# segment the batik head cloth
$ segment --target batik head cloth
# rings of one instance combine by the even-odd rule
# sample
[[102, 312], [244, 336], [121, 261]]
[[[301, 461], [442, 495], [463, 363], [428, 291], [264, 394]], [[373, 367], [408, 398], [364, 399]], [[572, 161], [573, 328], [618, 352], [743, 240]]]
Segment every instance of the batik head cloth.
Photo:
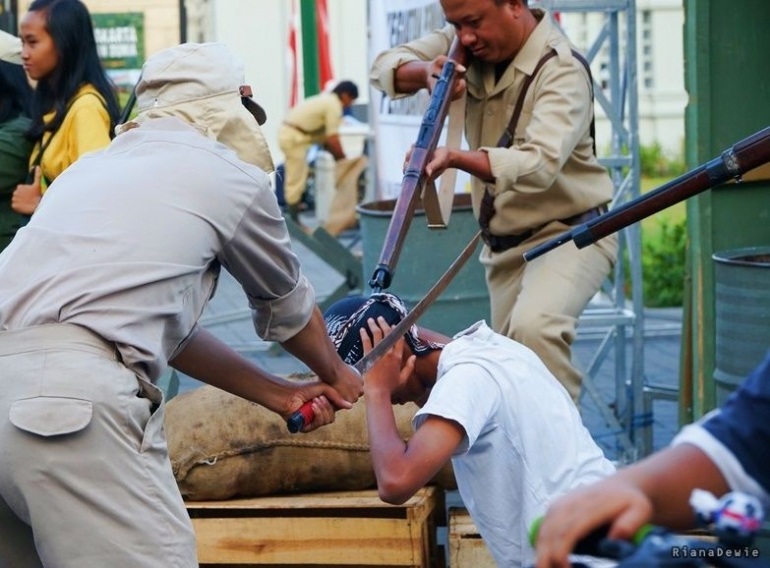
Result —
[[[390, 293], [376, 293], [367, 298], [362, 296], [351, 296], [338, 301], [328, 308], [324, 315], [327, 331], [340, 357], [348, 364], [355, 364], [364, 356], [363, 346], [359, 333], [360, 328], [368, 329], [367, 322], [369, 318], [377, 319], [381, 315], [389, 325], [396, 326], [407, 314], [407, 308], [401, 299]], [[417, 326], [412, 325], [404, 336], [410, 348], [415, 355], [420, 356], [427, 355], [431, 350], [441, 349], [443, 345], [430, 342], [419, 337]]]

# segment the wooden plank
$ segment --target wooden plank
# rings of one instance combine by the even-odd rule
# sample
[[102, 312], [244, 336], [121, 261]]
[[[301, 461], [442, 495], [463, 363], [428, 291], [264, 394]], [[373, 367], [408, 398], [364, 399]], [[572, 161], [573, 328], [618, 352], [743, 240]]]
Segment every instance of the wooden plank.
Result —
[[436, 487], [430, 486], [420, 490], [402, 505], [398, 506], [391, 505], [380, 500], [376, 490], [332, 492], [292, 495], [275, 496], [217, 501], [187, 501], [186, 506], [188, 511], [205, 510], [254, 510], [254, 514], [258, 515], [260, 510], [283, 509], [291, 510], [296, 509], [388, 509], [423, 508], [434, 498], [437, 491]]
[[422, 566], [422, 542], [414, 533], [417, 528], [414, 523], [398, 519], [322, 518], [279, 517], [265, 518], [193, 519], [193, 525], [197, 536], [199, 563], [222, 563], [282, 564], [298, 566], [305, 564], [352, 565]]
[[317, 227], [311, 235], [307, 234], [303, 228], [287, 215], [283, 215], [291, 238], [300, 242], [343, 277], [344, 281], [319, 304], [319, 308], [323, 312], [334, 302], [346, 296], [353, 290], [361, 290], [363, 286], [363, 273], [362, 262], [337, 240], [321, 227]]
[[449, 509], [449, 531], [448, 540], [450, 560], [449, 565], [453, 568], [495, 568], [496, 565], [488, 548], [478, 532], [472, 519], [466, 509], [461, 507], [454, 507]]
[[435, 518], [439, 508], [443, 511], [443, 493], [434, 486], [422, 489], [403, 505], [395, 506], [382, 502], [375, 491], [338, 492], [186, 503], [197, 536], [199, 563], [213, 564], [366, 566], [409, 566], [429, 568], [437, 554], [435, 534]]

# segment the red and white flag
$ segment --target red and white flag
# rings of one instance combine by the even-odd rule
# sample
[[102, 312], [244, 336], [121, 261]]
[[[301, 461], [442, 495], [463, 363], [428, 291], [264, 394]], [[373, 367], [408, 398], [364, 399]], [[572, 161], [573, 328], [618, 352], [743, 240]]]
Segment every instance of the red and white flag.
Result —
[[316, 26], [318, 42], [318, 63], [320, 90], [323, 91], [330, 87], [334, 79], [334, 75], [330, 50], [329, 33], [329, 22], [327, 4], [327, 0], [316, 0]]
[[289, 26], [287, 58], [287, 63], [288, 75], [290, 79], [289, 92], [290, 90], [289, 104], [290, 108], [296, 105], [299, 100], [299, 62], [297, 41], [299, 24], [299, 14], [297, 4], [298, 0], [291, 0], [291, 16]]

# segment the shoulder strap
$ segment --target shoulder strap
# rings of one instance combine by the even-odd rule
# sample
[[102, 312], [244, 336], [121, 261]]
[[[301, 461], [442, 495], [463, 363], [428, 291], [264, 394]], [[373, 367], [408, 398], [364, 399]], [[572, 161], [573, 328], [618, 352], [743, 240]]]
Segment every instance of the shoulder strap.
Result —
[[532, 73], [525, 80], [523, 84], [512, 115], [508, 125], [498, 142], [497, 146], [506, 148], [510, 146], [513, 140], [516, 127], [520, 117], [523, 107], [524, 99], [531, 84], [544, 64], [552, 58], [557, 55], [556, 51], [552, 49], [540, 59]]
[[[594, 86], [592, 73], [588, 61], [577, 50], [571, 50], [573, 55], [585, 68], [589, 78], [592, 106], [593, 108], [594, 94]], [[592, 107], [592, 115], [590, 127], [590, 134], [592, 138], [593, 152], [596, 157], [595, 113]]]
[[[532, 73], [525, 79], [508, 125], [499, 140], [497, 146], [506, 148], [510, 146], [514, 138], [514, 134], [522, 111], [525, 97], [531, 84], [544, 64], [557, 55], [556, 50], [552, 49], [540, 59]], [[479, 222], [482, 229], [488, 231], [489, 222], [494, 214], [494, 196], [486, 189], [480, 205]], [[592, 104], [594, 99], [593, 84], [593, 79], [589, 64], [582, 55], [573, 49], [572, 54], [585, 68], [588, 74], [591, 87], [591, 98]], [[594, 155], [596, 155], [595, 117], [592, 108], [590, 131], [592, 139]]]
[[[531, 74], [526, 79], [523, 85], [516, 103], [512, 116], [506, 129], [498, 142], [498, 147], [509, 147], [512, 143], [516, 127], [518, 123], [523, 107], [525, 97], [530, 86], [536, 76], [545, 63], [557, 55], [556, 51], [552, 49], [542, 57]], [[594, 101], [593, 83], [593, 79], [589, 63], [586, 60], [580, 53], [573, 49], [572, 54], [585, 68], [588, 74], [591, 87], [591, 100]], [[592, 138], [594, 154], [596, 155], [595, 138], [595, 119], [593, 111], [590, 129], [590, 133]]]

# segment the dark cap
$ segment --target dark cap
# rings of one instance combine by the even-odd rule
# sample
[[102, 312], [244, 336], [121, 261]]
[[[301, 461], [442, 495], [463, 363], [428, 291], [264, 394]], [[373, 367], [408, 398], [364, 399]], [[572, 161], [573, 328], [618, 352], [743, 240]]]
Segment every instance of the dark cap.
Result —
[[248, 85], [241, 85], [239, 89], [243, 106], [254, 116], [260, 126], [266, 122], [267, 118], [265, 110], [253, 99], [252, 88]]
[[[327, 332], [341, 358], [348, 364], [356, 364], [363, 356], [363, 346], [359, 333], [360, 328], [368, 329], [367, 320], [371, 318], [384, 317], [387, 323], [392, 326], [397, 325], [408, 313], [405, 305], [401, 299], [391, 293], [376, 293], [367, 298], [360, 296], [351, 296], [338, 301], [331, 305], [324, 314]], [[419, 337], [417, 328], [414, 324], [404, 336], [413, 353], [418, 356], [424, 356], [434, 350], [442, 349], [445, 345], [430, 342]]]

